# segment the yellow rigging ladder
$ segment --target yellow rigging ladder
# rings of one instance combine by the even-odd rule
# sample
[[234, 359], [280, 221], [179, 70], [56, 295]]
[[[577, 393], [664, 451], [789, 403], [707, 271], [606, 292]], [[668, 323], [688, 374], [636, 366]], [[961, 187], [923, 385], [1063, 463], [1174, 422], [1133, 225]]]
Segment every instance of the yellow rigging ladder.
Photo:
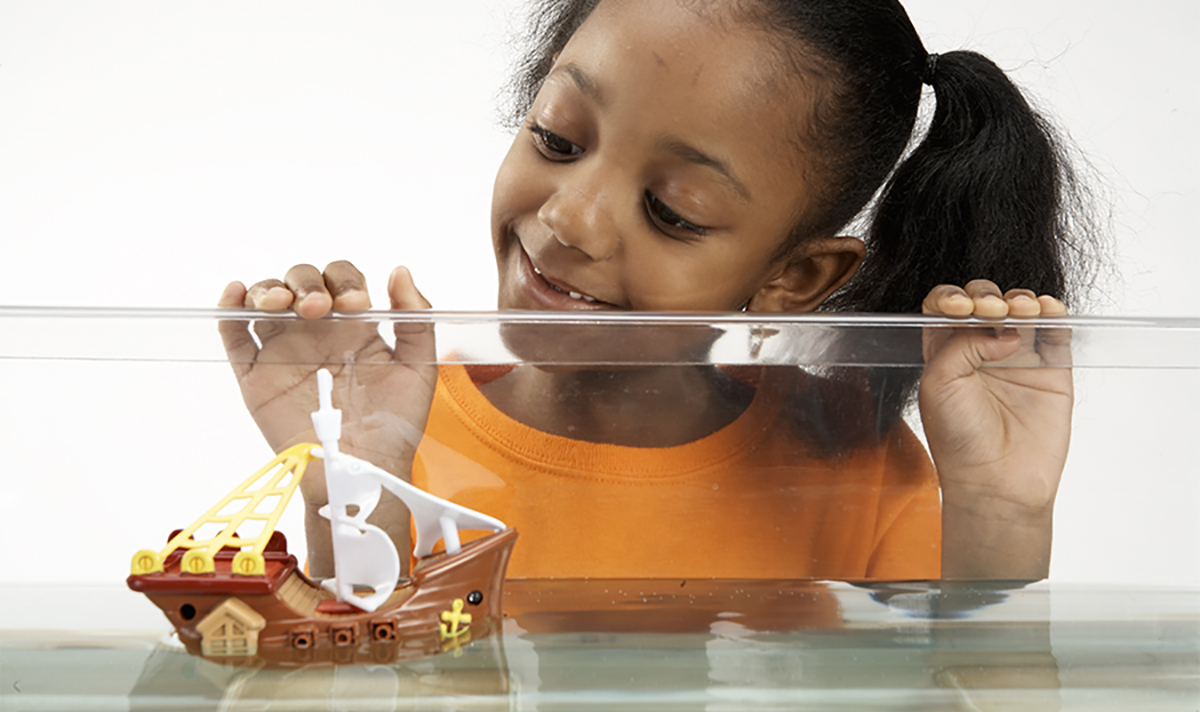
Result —
[[[303, 476], [308, 463], [315, 458], [310, 452], [319, 445], [304, 443], [287, 449], [232, 491], [192, 524], [171, 538], [166, 547], [158, 552], [148, 549], [139, 550], [132, 559], [131, 574], [148, 574], [163, 571], [165, 559], [178, 548], [188, 549], [180, 563], [180, 571], [191, 575], [215, 572], [214, 555], [226, 546], [240, 549], [232, 561], [232, 573], [240, 575], [265, 575], [265, 562], [262, 554], [274, 531], [279, 518]], [[237, 530], [247, 520], [265, 522], [258, 536], [247, 538], [238, 535]], [[193, 539], [195, 533], [207, 524], [223, 525], [219, 533], [207, 539]], [[271, 496], [279, 498], [267, 513], [257, 512], [258, 507]]]

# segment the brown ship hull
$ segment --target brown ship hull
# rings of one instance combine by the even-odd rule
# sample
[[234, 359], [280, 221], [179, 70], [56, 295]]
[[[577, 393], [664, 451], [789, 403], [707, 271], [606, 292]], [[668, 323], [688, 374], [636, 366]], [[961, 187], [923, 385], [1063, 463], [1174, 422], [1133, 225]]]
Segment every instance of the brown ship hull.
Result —
[[129, 588], [146, 594], [167, 616], [189, 652], [219, 662], [242, 666], [288, 668], [324, 662], [388, 664], [445, 652], [500, 631], [502, 620], [503, 581], [517, 530], [510, 528], [467, 543], [455, 555], [439, 554], [418, 561], [411, 576], [376, 611], [366, 612], [340, 602], [299, 570], [295, 557], [287, 553], [284, 537], [277, 532], [264, 552], [266, 574], [254, 576], [236, 575], [230, 571], [235, 550], [224, 550], [215, 555], [216, 572], [205, 574], [180, 573], [181, 551], [167, 558], [162, 572], [129, 576]]

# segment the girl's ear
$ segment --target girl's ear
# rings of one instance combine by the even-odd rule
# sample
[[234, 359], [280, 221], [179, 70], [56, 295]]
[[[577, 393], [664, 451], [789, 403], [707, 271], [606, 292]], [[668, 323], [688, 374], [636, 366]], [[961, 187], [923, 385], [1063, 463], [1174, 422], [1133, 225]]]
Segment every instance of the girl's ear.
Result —
[[780, 271], [757, 292], [748, 303], [747, 311], [774, 312], [813, 312], [834, 292], [848, 281], [857, 271], [865, 257], [865, 245], [860, 239], [853, 237], [835, 237], [811, 240], [799, 246], [787, 259]]

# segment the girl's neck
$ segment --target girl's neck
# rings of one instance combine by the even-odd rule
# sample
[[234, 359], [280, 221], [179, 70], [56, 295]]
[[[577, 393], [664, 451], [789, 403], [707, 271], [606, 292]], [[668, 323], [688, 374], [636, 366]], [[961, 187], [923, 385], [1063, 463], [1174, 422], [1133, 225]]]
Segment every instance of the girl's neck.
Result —
[[712, 366], [670, 367], [554, 372], [524, 365], [502, 377], [481, 386], [480, 391], [499, 410], [520, 423], [539, 431], [581, 441], [636, 447], [670, 447], [698, 440], [730, 424], [746, 410], [754, 396], [754, 389], [731, 378], [720, 370]]

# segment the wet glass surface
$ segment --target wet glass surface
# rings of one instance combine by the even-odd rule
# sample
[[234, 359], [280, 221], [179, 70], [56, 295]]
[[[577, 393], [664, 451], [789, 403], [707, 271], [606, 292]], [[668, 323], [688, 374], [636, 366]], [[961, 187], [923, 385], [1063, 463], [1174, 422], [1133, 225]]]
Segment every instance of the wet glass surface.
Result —
[[[1200, 698], [1200, 488], [1193, 450], [1200, 388], [1200, 321], [1069, 318], [1028, 323], [844, 316], [787, 317], [639, 315], [609, 318], [538, 314], [372, 313], [314, 322], [247, 312], [6, 308], [0, 310], [0, 422], [6, 458], [0, 538], [5, 544], [0, 591], [0, 709], [1008, 709], [1193, 709]], [[627, 401], [653, 408], [654, 388], [628, 388], [642, 374], [702, 376], [720, 387], [747, 433], [768, 435], [794, 421], [828, 435], [805, 446], [838, 448], [880, 417], [879, 400], [850, 399], [850, 409], [801, 408], [798, 421], [744, 419], [748, 399], [783, 374], [803, 404], [820, 403], [828, 383], [855, 393], [887, 381], [912, 386], [923, 372], [923, 339], [966, 333], [1020, 335], [1023, 354], [987, 368], [1066, 375], [1074, 388], [1071, 448], [1055, 508], [1054, 546], [1049, 581], [897, 583], [884, 576], [795, 567], [796, 534], [770, 518], [728, 483], [702, 488], [703, 499], [553, 499], [552, 488], [525, 488], [493, 478], [493, 464], [425, 431], [397, 399], [371, 399], [396, 373], [461, 373], [460, 385], [503, 403], [493, 387], [529, 374], [580, 387], [554, 393], [586, 403], [619, 387]], [[297, 661], [283, 669], [249, 658], [228, 665], [189, 655], [157, 608], [122, 584], [135, 551], [162, 545], [168, 533], [191, 522], [273, 455], [233, 376], [250, 365], [271, 377], [329, 367], [347, 380], [335, 397], [350, 437], [433, 443], [456, 468], [440, 485], [447, 498], [525, 504], [555, 519], [522, 519], [500, 633], [451, 644], [432, 657], [346, 665]], [[649, 522], [657, 509], [700, 527], [713, 506], [748, 512], [740, 537], [720, 533], [694, 559], [714, 572], [673, 561], [695, 538]], [[672, 396], [657, 426], [611, 436], [638, 439], [635, 447], [688, 447], [671, 428], [712, 405], [685, 389]], [[619, 534], [622, 554], [642, 575], [617, 578], [571, 548]], [[296, 501], [279, 522], [293, 554], [312, 563], [302, 506]], [[557, 579], [532, 575], [536, 539], [565, 542], [555, 561]], [[591, 518], [634, 506], [646, 508], [636, 526], [616, 533]], [[286, 421], [280, 441], [298, 439], [316, 400], [298, 388], [300, 420]], [[575, 422], [548, 418], [538, 429], [549, 443], [569, 442]], [[814, 494], [787, 483], [766, 498], [803, 504]], [[218, 324], [253, 343], [253, 352], [222, 347]], [[909, 409], [898, 420], [920, 436], [921, 419]], [[848, 508], [826, 528], [855, 529]], [[308, 347], [262, 354], [292, 338]], [[719, 419], [707, 425], [719, 439], [732, 425]], [[758, 577], [735, 575], [752, 558]]]
[[[907, 709], [1188, 710], [1200, 695], [1200, 603], [1194, 591], [1140, 586], [1108, 587], [990, 582], [950, 585], [911, 583], [855, 585], [790, 581], [509, 581], [504, 632], [434, 657], [390, 665], [315, 665], [287, 670], [218, 663], [188, 655], [161, 625], [135, 630], [5, 630], [0, 633], [0, 680], [5, 710], [62, 709], [432, 709], [533, 710]], [[12, 603], [30, 603], [75, 611], [132, 595], [115, 587], [6, 588], [0, 589], [9, 603], [5, 626], [13, 624]], [[125, 617], [126, 625], [146, 622], [140, 614]]]
[[[1056, 503], [1052, 579], [1080, 583], [1135, 582], [1200, 585], [1200, 480], [1190, 446], [1196, 432], [1195, 403], [1200, 401], [1200, 322], [1194, 319], [1077, 318], [1007, 323], [879, 316], [611, 315], [377, 312], [307, 323], [288, 316], [238, 311], [5, 307], [0, 310], [0, 431], [6, 439], [11, 472], [51, 472], [53, 476], [5, 478], [5, 499], [40, 503], [0, 522], [0, 538], [15, 539], [45, 521], [37, 507], [48, 506], [64, 521], [89, 522], [83, 542], [91, 551], [68, 567], [52, 566], [35, 550], [8, 551], [7, 580], [97, 581], [127, 566], [128, 557], [191, 521], [274, 454], [246, 407], [232, 368], [253, 365], [265, 374], [310, 374], [321, 364], [360, 378], [341, 407], [347, 431], [386, 432], [388, 443], [420, 440], [422, 427], [406, 418], [406, 394], [376, 402], [365, 397], [377, 389], [363, 375], [438, 368], [498, 385], [524, 374], [597, 373], [589, 387], [558, 391], [587, 404], [594, 393], [622, 389], [639, 411], [657, 395], [652, 388], [616, 383], [631, 374], [717, 374], [708, 381], [725, 385], [726, 403], [734, 413], [761, 375], [808, 373], [811, 383], [839, 383], [858, 393], [864, 384], [898, 383], [892, 394], [919, 378], [923, 363], [921, 334], [1020, 332], [1033, 345], [1035, 359], [987, 366], [1068, 372], [1075, 391], [1070, 450]], [[815, 399], [801, 392], [795, 417], [808, 433], [825, 433], [819, 444], [833, 451], [878, 420], [877, 401], [859, 398], [839, 414], [810, 404], [830, 402], [818, 388]], [[657, 404], [666, 415], [625, 436], [672, 442], [669, 427], [709, 407], [692, 391], [678, 389]], [[322, 348], [282, 353], [252, 365], [253, 352], [227, 353], [218, 332], [222, 324], [249, 335], [253, 344], [298, 334]], [[393, 347], [396, 332], [434, 333], [432, 343], [381, 366], [342, 344], [349, 336]], [[457, 461], [442, 490], [453, 499], [465, 488], [504, 500], [487, 464], [473, 455]], [[279, 524], [302, 559], [306, 545], [302, 508], [294, 503]], [[316, 400], [314, 385], [276, 439], [300, 439]], [[575, 422], [543, 418], [549, 445], [567, 443]], [[783, 420], [767, 416], [743, 429], [754, 436], [778, 430]], [[51, 528], [46, 535], [55, 547], [76, 545], [73, 532]], [[914, 407], [904, 415], [918, 439], [922, 426]], [[692, 575], [688, 571], [643, 570], [636, 575]], [[553, 575], [599, 575], [586, 567]], [[539, 488], [520, 496], [534, 502], [547, 491]], [[710, 575], [746, 577], [732, 567]], [[843, 574], [826, 569], [810, 573], [825, 578]], [[785, 578], [808, 574], [792, 570], [773, 573]], [[441, 451], [450, 459], [459, 451], [452, 444]], [[508, 422], [501, 411], [488, 422]], [[768, 547], [774, 524], [763, 532]]]

